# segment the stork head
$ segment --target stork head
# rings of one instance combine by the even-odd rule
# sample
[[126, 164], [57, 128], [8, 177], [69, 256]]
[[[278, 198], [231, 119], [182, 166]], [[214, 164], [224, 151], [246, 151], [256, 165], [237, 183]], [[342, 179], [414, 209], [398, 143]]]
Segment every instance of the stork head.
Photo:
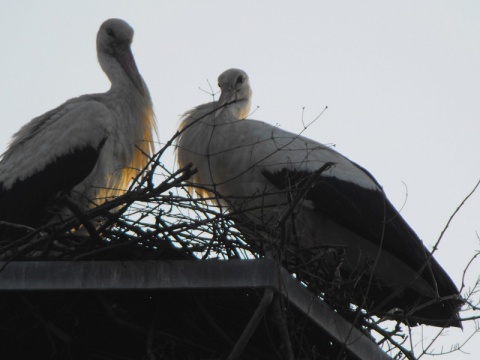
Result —
[[[113, 84], [120, 79], [125, 78], [118, 72], [122, 71], [126, 74], [133, 84], [140, 92], [144, 97], [147, 92], [142, 78], [137, 67], [130, 48], [134, 34], [133, 28], [126, 22], [120, 19], [107, 19], [101, 26], [97, 34], [97, 52], [100, 64], [107, 75]], [[117, 62], [121, 67], [113, 65], [112, 60]]]
[[243, 70], [237, 69], [229, 69], [221, 74], [218, 79], [218, 85], [222, 91], [219, 100], [220, 106], [229, 103], [228, 107], [232, 111], [241, 119], [246, 118], [250, 110], [251, 103], [252, 91], [249, 82], [249, 77]]

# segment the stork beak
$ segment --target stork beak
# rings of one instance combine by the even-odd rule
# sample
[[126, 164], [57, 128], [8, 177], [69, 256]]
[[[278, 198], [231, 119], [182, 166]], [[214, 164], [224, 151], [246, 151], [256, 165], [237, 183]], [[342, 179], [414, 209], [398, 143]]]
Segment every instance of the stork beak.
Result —
[[129, 47], [128, 47], [123, 50], [118, 52], [116, 57], [119, 62], [135, 86], [144, 97], [146, 96], [146, 91], [143, 80], [139, 72], [137, 67], [133, 56], [131, 51]]
[[224, 90], [222, 89], [218, 102], [221, 105], [223, 105], [227, 103], [228, 102], [236, 100], [235, 97], [235, 89], [233, 88], [229, 88], [231, 89], [226, 89]]

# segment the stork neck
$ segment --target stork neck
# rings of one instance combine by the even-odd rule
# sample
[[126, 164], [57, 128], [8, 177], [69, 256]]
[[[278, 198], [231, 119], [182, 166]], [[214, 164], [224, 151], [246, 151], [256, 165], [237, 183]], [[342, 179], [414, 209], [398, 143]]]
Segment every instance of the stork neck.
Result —
[[190, 128], [194, 123], [198, 124], [194, 126], [197, 131], [207, 125], [207, 129], [214, 125], [219, 125], [233, 122], [245, 119], [250, 109], [250, 100], [241, 100], [223, 107], [220, 101], [216, 101], [200, 105], [186, 113], [184, 115], [180, 128], [182, 129], [186, 127]]
[[111, 83], [111, 87], [109, 92], [120, 96], [123, 94], [127, 96], [137, 95], [143, 97], [140, 92], [125, 71], [118, 61], [112, 56], [108, 54], [103, 53], [99, 53], [98, 56], [99, 62], [103, 70], [109, 79]]
[[[237, 100], [231, 104], [222, 109], [221, 111], [225, 113], [225, 118], [238, 120], [242, 120], [246, 118], [247, 117], [250, 110], [251, 104], [251, 103], [250, 99], [243, 99], [241, 100]], [[218, 105], [219, 107], [222, 105]]]

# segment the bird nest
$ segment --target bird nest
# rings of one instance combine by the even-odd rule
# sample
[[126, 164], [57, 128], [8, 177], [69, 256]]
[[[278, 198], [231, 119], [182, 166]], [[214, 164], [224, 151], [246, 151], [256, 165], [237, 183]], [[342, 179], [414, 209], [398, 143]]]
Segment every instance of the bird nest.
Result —
[[[343, 248], [320, 248], [300, 253], [286, 246], [285, 232], [279, 239], [269, 240], [280, 234], [266, 234], [264, 229], [254, 229], [244, 224], [242, 214], [225, 213], [206, 199], [192, 198], [186, 190], [187, 181], [196, 169], [189, 166], [172, 173], [162, 165], [161, 158], [164, 148], [151, 159], [149, 166], [135, 181], [128, 192], [84, 213], [65, 195], [62, 200], [76, 216], [30, 230], [24, 237], [13, 242], [0, 243], [0, 251], [4, 268], [12, 261], [60, 261], [72, 261], [125, 260], [156, 261], [222, 259], [252, 259], [272, 256], [333, 308], [385, 350], [398, 357], [415, 358], [404, 346], [409, 329], [397, 322], [382, 323], [362, 308], [352, 305], [350, 289], [344, 283], [356, 284], [361, 276], [344, 279], [335, 264], [341, 264]], [[10, 358], [133, 359], [225, 359], [263, 297], [263, 289], [231, 289], [207, 290], [144, 290], [84, 292], [80, 291], [18, 292], [3, 293], [0, 303], [2, 322], [0, 333]], [[268, 311], [239, 357], [243, 359], [356, 359], [356, 355], [346, 351], [344, 345], [335, 341], [295, 308], [278, 297]], [[323, 276], [317, 276], [319, 268]]]

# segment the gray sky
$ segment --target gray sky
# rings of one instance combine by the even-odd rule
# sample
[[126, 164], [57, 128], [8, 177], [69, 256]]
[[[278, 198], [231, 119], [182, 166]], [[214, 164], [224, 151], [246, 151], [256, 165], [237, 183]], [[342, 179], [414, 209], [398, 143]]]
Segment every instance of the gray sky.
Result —
[[[21, 125], [72, 97], [87, 93], [107, 91], [109, 84], [96, 61], [95, 38], [99, 25], [108, 18], [119, 17], [129, 22], [135, 30], [133, 50], [138, 66], [150, 89], [156, 110], [161, 142], [166, 142], [175, 132], [180, 114], [192, 107], [211, 100], [210, 84], [216, 92], [217, 76], [232, 66], [248, 72], [254, 93], [253, 108], [258, 107], [252, 117], [295, 132], [302, 131], [302, 120], [310, 122], [328, 106], [328, 110], [303, 134], [324, 143], [334, 143], [337, 150], [372, 172], [405, 218], [429, 247], [435, 243], [451, 214], [480, 178], [480, 105], [480, 2], [476, 1], [306, 1], [181, 1], [85, 1], [80, 2], [0, 0], [0, 110], [0, 152], [6, 148], [9, 138]], [[477, 233], [479, 229], [480, 191], [470, 199], [450, 225], [435, 256], [457, 284], [461, 284], [462, 271], [471, 256], [480, 248]], [[446, 347], [466, 339], [472, 332], [473, 324], [467, 325], [465, 330], [450, 329], [435, 348]], [[480, 354], [479, 335], [464, 348], [471, 354], [455, 353], [442, 359], [468, 359]], [[480, 261], [470, 268], [467, 280], [471, 285], [480, 273]], [[164, 163], [173, 166], [173, 155], [168, 153]], [[429, 329], [425, 336], [431, 338], [437, 333]]]

